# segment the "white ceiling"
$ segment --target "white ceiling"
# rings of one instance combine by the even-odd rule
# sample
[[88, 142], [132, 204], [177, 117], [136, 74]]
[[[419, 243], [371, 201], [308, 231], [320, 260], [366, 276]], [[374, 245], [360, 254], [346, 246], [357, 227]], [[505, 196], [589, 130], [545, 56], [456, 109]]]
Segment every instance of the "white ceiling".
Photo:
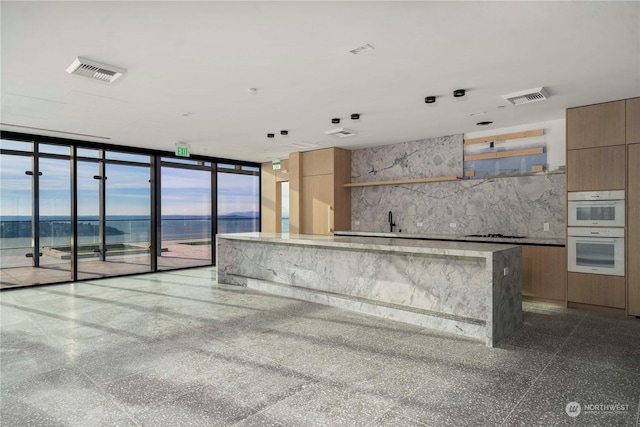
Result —
[[[289, 144], [336, 146], [352, 149], [488, 129], [475, 125], [479, 120], [492, 120], [494, 129], [563, 118], [565, 108], [640, 96], [640, 2], [325, 2], [221, 2], [209, 1], [133, 2], [21, 2], [1, 1], [1, 38], [2, 130], [22, 132], [172, 151], [178, 141], [189, 143], [194, 154], [261, 162], [286, 157], [290, 151], [305, 151]], [[128, 69], [126, 76], [111, 86], [67, 74], [65, 70], [78, 55]], [[519, 106], [508, 105], [500, 96], [544, 85], [552, 96], [548, 100]], [[341, 139], [324, 134], [334, 117], [342, 118], [342, 126], [358, 131], [358, 136]], [[356, 56], [348, 51], [370, 43], [376, 50]], [[453, 89], [467, 89], [465, 98], [452, 98]], [[424, 104], [424, 96], [437, 95], [436, 104]], [[351, 121], [350, 114], [361, 113], [361, 120]], [[247, 88], [258, 88], [258, 94], [250, 94]], [[284, 128], [290, 132], [286, 137], [279, 135]]]

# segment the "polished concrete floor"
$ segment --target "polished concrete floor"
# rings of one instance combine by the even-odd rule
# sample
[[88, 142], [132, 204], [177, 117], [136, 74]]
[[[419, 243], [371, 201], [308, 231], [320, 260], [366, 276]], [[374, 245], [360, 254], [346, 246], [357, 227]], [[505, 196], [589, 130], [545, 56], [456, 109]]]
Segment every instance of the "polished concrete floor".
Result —
[[76, 283], [7, 290], [0, 294], [1, 334], [0, 338], [1, 426], [464, 426], [519, 425], [638, 426], [640, 383], [640, 321], [525, 302], [524, 326], [496, 348], [487, 348], [481, 343], [404, 324], [215, 283], [215, 268], [211, 267]]

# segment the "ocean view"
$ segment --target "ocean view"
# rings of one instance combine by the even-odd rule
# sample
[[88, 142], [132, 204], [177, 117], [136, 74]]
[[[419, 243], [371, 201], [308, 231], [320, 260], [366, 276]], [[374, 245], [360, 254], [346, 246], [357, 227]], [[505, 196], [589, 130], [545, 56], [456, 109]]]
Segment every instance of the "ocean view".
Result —
[[[143, 216], [108, 216], [106, 223], [106, 239], [108, 243], [150, 242], [150, 218]], [[211, 236], [211, 218], [204, 216], [167, 216], [162, 218], [161, 229], [161, 237], [163, 241], [176, 240], [201, 239]], [[31, 245], [31, 217], [25, 216], [1, 216], [0, 221], [0, 249], [6, 249], [27, 247]], [[41, 246], [68, 245], [70, 237], [70, 218], [61, 216], [42, 216], [40, 222], [40, 236]], [[235, 213], [218, 217], [218, 233], [233, 233], [258, 231], [260, 221], [257, 213]], [[98, 243], [99, 220], [96, 216], [79, 216], [78, 221], [78, 239], [80, 244]], [[286, 219], [286, 228], [288, 233], [288, 219]]]

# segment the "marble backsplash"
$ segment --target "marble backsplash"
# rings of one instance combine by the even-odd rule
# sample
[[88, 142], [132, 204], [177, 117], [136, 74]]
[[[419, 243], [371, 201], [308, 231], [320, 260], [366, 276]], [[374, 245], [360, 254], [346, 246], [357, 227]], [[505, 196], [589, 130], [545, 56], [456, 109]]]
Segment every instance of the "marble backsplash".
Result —
[[352, 182], [362, 182], [420, 178], [443, 176], [463, 176], [463, 134], [454, 135], [357, 150], [352, 151], [352, 158], [351, 175]]
[[[352, 231], [389, 232], [388, 213], [392, 212], [396, 226], [393, 230], [409, 233], [440, 234], [484, 234], [495, 233], [533, 237], [564, 238], [566, 212], [565, 177], [563, 173], [548, 174], [427, 183], [357, 187], [351, 188], [352, 212]], [[352, 151], [352, 182], [395, 180], [407, 178], [454, 175], [460, 176], [463, 164], [463, 144], [462, 135], [452, 136]], [[549, 231], [544, 230], [544, 223], [549, 223]]]

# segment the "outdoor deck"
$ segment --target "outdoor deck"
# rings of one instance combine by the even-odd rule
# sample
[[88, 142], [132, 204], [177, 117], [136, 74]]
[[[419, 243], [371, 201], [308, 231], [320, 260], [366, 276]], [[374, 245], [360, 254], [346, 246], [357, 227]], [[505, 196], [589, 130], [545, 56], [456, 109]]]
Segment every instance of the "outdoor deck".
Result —
[[[71, 265], [69, 260], [50, 255], [50, 251], [44, 251], [40, 261], [40, 267], [24, 266], [25, 262], [24, 254], [17, 256], [3, 257], [3, 264], [0, 270], [0, 289], [41, 284], [67, 282], [71, 280]], [[108, 256], [106, 262], [95, 258], [80, 258], [78, 268], [78, 279], [83, 280], [139, 273], [150, 272], [150, 262], [149, 253]], [[209, 265], [211, 257], [211, 245], [203, 241], [191, 239], [167, 242], [163, 242], [163, 249], [162, 254], [158, 259], [158, 270], [166, 270]]]

